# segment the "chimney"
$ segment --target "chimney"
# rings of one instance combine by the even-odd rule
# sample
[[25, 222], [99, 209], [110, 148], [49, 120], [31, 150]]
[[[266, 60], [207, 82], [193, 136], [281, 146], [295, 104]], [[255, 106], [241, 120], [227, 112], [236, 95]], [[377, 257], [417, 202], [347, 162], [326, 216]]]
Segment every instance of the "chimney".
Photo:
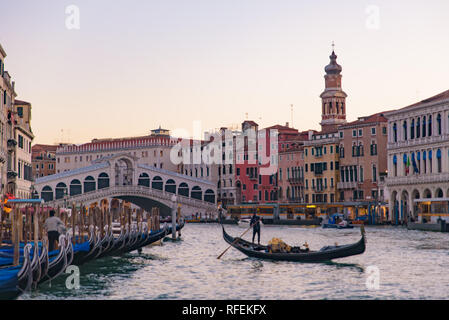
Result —
[[285, 126], [288, 127], [289, 127], [289, 122], [286, 122]]

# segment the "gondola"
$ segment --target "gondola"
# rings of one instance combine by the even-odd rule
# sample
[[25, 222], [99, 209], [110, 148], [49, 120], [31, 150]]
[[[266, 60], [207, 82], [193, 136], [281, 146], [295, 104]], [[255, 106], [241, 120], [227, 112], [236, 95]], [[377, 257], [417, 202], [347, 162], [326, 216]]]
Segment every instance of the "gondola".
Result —
[[33, 279], [32, 278], [31, 262], [30, 253], [32, 246], [28, 244], [24, 247], [23, 254], [23, 262], [21, 266], [10, 267], [0, 268], [0, 300], [5, 300], [14, 299], [24, 292], [29, 290]]
[[144, 242], [138, 247], [133, 250], [137, 250], [144, 247], [156, 242], [166, 237], [169, 233], [169, 230], [165, 225], [164, 228], [157, 231], [153, 231], [149, 233], [148, 234]]
[[235, 238], [226, 233], [223, 225], [222, 227], [224, 240], [233, 247], [250, 257], [269, 260], [282, 261], [305, 262], [327, 262], [339, 258], [347, 257], [355, 255], [362, 254], [365, 250], [366, 239], [365, 238], [365, 231], [363, 227], [361, 229], [361, 239], [357, 242], [353, 244], [332, 246], [327, 246], [318, 251], [317, 251], [282, 253], [268, 253], [268, 247], [263, 245], [257, 245], [239, 238]]
[[[32, 278], [33, 284], [41, 278], [41, 261], [39, 251], [39, 246], [33, 246], [33, 257], [31, 263], [31, 268]], [[44, 248], [41, 248], [41, 250], [42, 252]]]
[[80, 266], [81, 265], [87, 260], [86, 256], [87, 257], [91, 251], [93, 251], [95, 245], [94, 241], [95, 237], [94, 236], [93, 229], [91, 229], [90, 235], [87, 239], [87, 237], [83, 237], [85, 241], [79, 244], [75, 244], [74, 247], [74, 257], [72, 263], [74, 265]]
[[105, 234], [106, 242], [105, 240], [102, 244], [102, 249], [99, 255], [97, 255], [97, 259], [101, 258], [105, 256], [113, 249], [114, 245], [114, 237], [112, 229], [108, 225], [105, 229]]
[[60, 235], [59, 240], [59, 250], [55, 250], [49, 253], [49, 261], [48, 272], [44, 277], [40, 279], [39, 284], [41, 284], [45, 282], [50, 281], [58, 276], [63, 272], [64, 272], [67, 266], [66, 238], [64, 235]]
[[102, 239], [99, 235], [98, 233], [92, 225], [91, 227], [91, 231], [92, 245], [90, 246], [91, 250], [87, 253], [81, 262], [81, 263], [85, 263], [95, 258], [97, 254], [101, 252], [101, 243]]
[[47, 274], [48, 270], [49, 263], [49, 259], [47, 247], [47, 242], [45, 238], [44, 237], [44, 241], [42, 243], [42, 247], [41, 252], [39, 257], [40, 263], [39, 262], [40, 268], [39, 272], [33, 273], [33, 287], [36, 288], [40, 280]]
[[72, 262], [74, 257], [74, 250], [72, 242], [72, 237], [70, 233], [67, 233], [66, 238], [66, 249], [67, 263], [66, 261], [67, 266], [71, 265]]

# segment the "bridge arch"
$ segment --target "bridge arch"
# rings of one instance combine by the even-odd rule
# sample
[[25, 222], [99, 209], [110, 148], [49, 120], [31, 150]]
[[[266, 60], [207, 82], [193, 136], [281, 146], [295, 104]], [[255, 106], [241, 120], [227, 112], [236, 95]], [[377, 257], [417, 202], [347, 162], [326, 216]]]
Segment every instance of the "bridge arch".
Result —
[[55, 190], [55, 199], [60, 199], [64, 198], [65, 193], [67, 189], [67, 185], [65, 183], [61, 182], [57, 184]]
[[191, 194], [191, 198], [199, 200], [202, 200], [202, 191], [200, 187], [198, 186], [194, 186], [192, 189]]
[[41, 197], [45, 202], [49, 201], [52, 201], [53, 199], [53, 189], [49, 186], [44, 186], [41, 193]]
[[138, 180], [138, 185], [141, 186], [150, 187], [150, 178], [148, 174], [144, 172], [145, 173], [141, 173]]
[[204, 201], [212, 203], [215, 203], [215, 194], [213, 190], [209, 189], [205, 191], [204, 197]]
[[98, 180], [98, 187], [99, 191], [101, 189], [108, 188], [110, 185], [110, 179], [108, 174], [104, 172], [100, 174], [99, 173]]
[[157, 176], [153, 178], [152, 185], [152, 189], [163, 190], [163, 179], [159, 176]]
[[70, 182], [70, 190], [69, 192], [70, 196], [74, 196], [77, 195], [82, 194], [82, 185], [80, 181], [81, 180], [75, 179]]
[[185, 184], [184, 182], [180, 184], [178, 188], [178, 195], [185, 196], [185, 197], [189, 197], [189, 195], [190, 191], [188, 186], [186, 182]]
[[176, 194], [176, 182], [172, 179], [168, 179], [165, 183], [165, 191], [171, 193]]
[[84, 193], [85, 193], [97, 190], [96, 189], [96, 183], [95, 179], [91, 176], [87, 176], [84, 180]]
[[116, 182], [115, 184], [120, 186], [125, 185], [132, 185], [133, 183], [134, 168], [133, 164], [135, 160], [131, 157], [124, 155], [120, 157], [115, 161], [114, 166]]

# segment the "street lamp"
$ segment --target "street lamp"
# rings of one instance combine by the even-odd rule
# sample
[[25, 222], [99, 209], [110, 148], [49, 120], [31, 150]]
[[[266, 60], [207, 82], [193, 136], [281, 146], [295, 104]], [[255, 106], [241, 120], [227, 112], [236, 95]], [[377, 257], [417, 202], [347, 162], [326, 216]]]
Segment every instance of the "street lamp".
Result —
[[217, 207], [218, 211], [218, 219], [221, 224], [222, 218], [223, 220], [222, 213], [222, 206], [220, 202]]

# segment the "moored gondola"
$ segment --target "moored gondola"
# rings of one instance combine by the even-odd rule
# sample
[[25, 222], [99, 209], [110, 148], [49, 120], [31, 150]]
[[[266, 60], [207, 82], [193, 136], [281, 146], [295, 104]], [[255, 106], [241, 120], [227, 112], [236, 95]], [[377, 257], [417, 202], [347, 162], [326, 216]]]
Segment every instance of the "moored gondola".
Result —
[[59, 238], [59, 250], [55, 250], [49, 253], [49, 264], [47, 273], [41, 280], [40, 278], [39, 284], [50, 281], [58, 276], [63, 272], [64, 272], [67, 266], [67, 255], [65, 235], [61, 235]]
[[23, 253], [23, 261], [22, 265], [17, 266], [0, 268], [0, 300], [13, 299], [17, 298], [22, 293], [29, 290], [31, 286], [32, 280], [31, 260], [30, 255], [31, 245], [27, 244], [24, 248]]
[[235, 238], [226, 233], [223, 225], [222, 227], [224, 240], [233, 247], [246, 255], [250, 257], [269, 260], [282, 261], [307, 262], [327, 262], [334, 259], [347, 257], [364, 253], [366, 246], [365, 232], [363, 226], [361, 229], [362, 238], [357, 242], [352, 244], [344, 245], [328, 246], [324, 247], [318, 251], [296, 252], [276, 252], [272, 253], [268, 252], [268, 246], [261, 245], [257, 245], [239, 238]]

